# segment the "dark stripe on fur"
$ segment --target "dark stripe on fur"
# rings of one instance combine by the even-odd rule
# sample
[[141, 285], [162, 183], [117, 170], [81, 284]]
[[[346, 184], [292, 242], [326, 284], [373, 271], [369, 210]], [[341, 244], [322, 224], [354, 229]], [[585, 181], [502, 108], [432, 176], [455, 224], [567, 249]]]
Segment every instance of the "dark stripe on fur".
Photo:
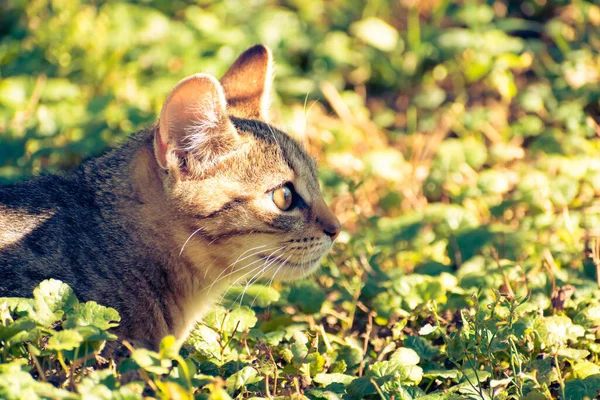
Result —
[[196, 218], [203, 219], [208, 219], [216, 217], [224, 213], [246, 204], [249, 198], [243, 197], [237, 197], [224, 204], [221, 208], [208, 214], [202, 215], [203, 214], [196, 215]]
[[315, 161], [308, 155], [302, 145], [285, 133], [278, 129], [264, 122], [257, 120], [243, 119], [235, 117], [229, 117], [239, 133], [249, 132], [257, 138], [280, 147], [287, 162], [293, 170], [291, 163], [292, 155], [300, 155], [304, 162], [309, 166], [311, 173], [316, 180], [317, 178], [317, 170]]
[[[297, 216], [287, 215], [277, 215], [275, 218], [267, 220], [268, 219], [261, 219], [262, 222], [271, 227], [278, 230], [289, 231], [293, 228], [293, 226], [298, 220]], [[261, 218], [261, 215], [257, 215], [257, 217]]]
[[198, 231], [197, 235], [213, 243], [217, 243], [222, 240], [237, 236], [257, 234], [281, 234], [280, 230], [272, 230], [251, 229], [247, 230], [233, 230], [213, 235], [209, 233]]

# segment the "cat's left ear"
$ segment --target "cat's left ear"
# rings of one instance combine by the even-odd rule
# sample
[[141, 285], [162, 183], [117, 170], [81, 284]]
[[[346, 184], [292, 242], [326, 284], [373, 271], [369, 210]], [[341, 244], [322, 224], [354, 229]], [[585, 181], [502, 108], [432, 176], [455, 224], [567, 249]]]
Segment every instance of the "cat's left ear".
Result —
[[236, 148], [238, 141], [238, 135], [226, 112], [226, 102], [223, 89], [217, 79], [207, 74], [195, 74], [179, 82], [169, 95], [163, 105], [154, 139], [155, 156], [160, 166], [164, 169], [175, 169], [185, 163], [189, 161], [194, 164], [207, 165]]
[[228, 113], [239, 118], [256, 119], [267, 121], [271, 98], [271, 89], [273, 77], [273, 62], [270, 50], [263, 45], [256, 45], [245, 51], [234, 63], [220, 80], [223, 87], [228, 105]]

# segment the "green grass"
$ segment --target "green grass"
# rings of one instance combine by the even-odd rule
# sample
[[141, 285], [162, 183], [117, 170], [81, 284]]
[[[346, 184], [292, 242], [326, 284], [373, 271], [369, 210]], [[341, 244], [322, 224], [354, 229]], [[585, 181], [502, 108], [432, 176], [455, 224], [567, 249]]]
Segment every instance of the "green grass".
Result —
[[[242, 50], [260, 41], [272, 49], [277, 63], [275, 121], [300, 140], [318, 157], [325, 195], [345, 229], [318, 276], [296, 284], [252, 285], [241, 301], [241, 289], [233, 289], [180, 350], [167, 338], [158, 354], [137, 348], [129, 361], [103, 369], [92, 368], [101, 346], [116, 339], [105, 331], [119, 319], [112, 311], [92, 303], [79, 303], [69, 289], [56, 282], [43, 282], [32, 300], [0, 302], [0, 398], [181, 398], [305, 397], [312, 399], [364, 398], [383, 399], [594, 399], [600, 389], [600, 292], [594, 254], [600, 232], [600, 8], [589, 1], [423, 1], [253, 1], [145, 2], [9, 1], [0, 7], [0, 183], [14, 182], [39, 173], [65, 169], [118, 143], [129, 133], [153, 123], [167, 93], [182, 77], [201, 71], [220, 75]], [[139, 371], [133, 384], [118, 376], [130, 370]]]

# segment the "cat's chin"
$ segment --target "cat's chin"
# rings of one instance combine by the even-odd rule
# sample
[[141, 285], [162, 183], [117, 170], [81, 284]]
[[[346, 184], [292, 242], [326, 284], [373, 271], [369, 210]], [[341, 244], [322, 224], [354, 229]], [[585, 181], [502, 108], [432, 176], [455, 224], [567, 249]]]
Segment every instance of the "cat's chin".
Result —
[[318, 271], [321, 265], [321, 257], [319, 259], [311, 263], [297, 266], [293, 266], [289, 267], [277, 274], [275, 279], [282, 282], [289, 282], [301, 279], [308, 277], [312, 275]]

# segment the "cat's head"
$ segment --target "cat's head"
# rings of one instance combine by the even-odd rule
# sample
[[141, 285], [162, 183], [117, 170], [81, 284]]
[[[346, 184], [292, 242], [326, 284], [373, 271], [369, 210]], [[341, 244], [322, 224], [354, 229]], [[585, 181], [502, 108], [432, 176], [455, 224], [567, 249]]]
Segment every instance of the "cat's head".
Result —
[[193, 259], [204, 260], [203, 268], [211, 268], [210, 275], [219, 280], [229, 277], [239, 280], [254, 278], [277, 278], [287, 280], [307, 275], [317, 268], [321, 259], [330, 249], [340, 230], [340, 223], [324, 202], [317, 178], [315, 162], [294, 139], [267, 123], [272, 77], [272, 55], [266, 47], [257, 45], [242, 54], [220, 81], [207, 74], [197, 74], [180, 81], [165, 101], [155, 133], [154, 146], [156, 160], [165, 173], [164, 185], [168, 200], [183, 218], [183, 233], [179, 239], [183, 253]]

